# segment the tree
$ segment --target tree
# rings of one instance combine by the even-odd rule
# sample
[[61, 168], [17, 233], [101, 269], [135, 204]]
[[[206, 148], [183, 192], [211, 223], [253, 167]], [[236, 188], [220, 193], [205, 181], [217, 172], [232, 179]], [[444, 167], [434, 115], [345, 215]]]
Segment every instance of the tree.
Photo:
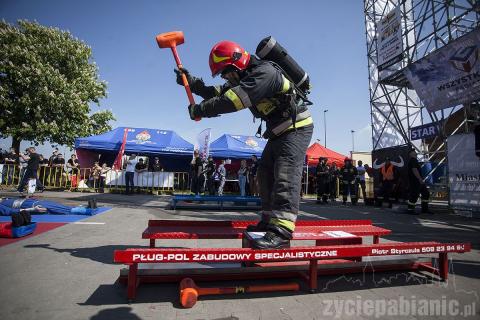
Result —
[[69, 32], [49, 27], [42, 26], [38, 23], [19, 20], [17, 27], [0, 20], [0, 137], [12, 137], [12, 146], [18, 150], [22, 140], [30, 140], [37, 144], [47, 142], [66, 145], [72, 147], [75, 138], [104, 132], [111, 129], [108, 121], [115, 120], [111, 111], [98, 111], [92, 114], [89, 104], [98, 103], [100, 99], [106, 97], [106, 83], [98, 79], [98, 68], [92, 60], [92, 49], [82, 41], [72, 36]]

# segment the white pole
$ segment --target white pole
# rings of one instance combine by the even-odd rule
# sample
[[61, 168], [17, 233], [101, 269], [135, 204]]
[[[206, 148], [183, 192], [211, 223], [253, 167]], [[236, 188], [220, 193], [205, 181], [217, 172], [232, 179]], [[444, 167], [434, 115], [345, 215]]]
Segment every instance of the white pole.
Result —
[[306, 188], [305, 193], [306, 196], [308, 192], [308, 183], [309, 177], [308, 173], [309, 169], [308, 162], [308, 158], [307, 161], [306, 176], [306, 185], [305, 190]]

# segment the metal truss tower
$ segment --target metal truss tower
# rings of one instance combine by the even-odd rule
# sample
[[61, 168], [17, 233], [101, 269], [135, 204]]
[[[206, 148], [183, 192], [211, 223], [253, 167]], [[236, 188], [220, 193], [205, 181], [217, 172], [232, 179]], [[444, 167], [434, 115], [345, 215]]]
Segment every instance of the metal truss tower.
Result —
[[[403, 75], [402, 69], [461, 36], [479, 27], [480, 0], [364, 0], [364, 7], [369, 78], [373, 150], [396, 146], [412, 142], [409, 138], [409, 131], [411, 127], [443, 120], [441, 135], [431, 141], [417, 140], [413, 144], [423, 156], [425, 160], [434, 160], [438, 164], [446, 161], [446, 137], [455, 133], [469, 131], [469, 115], [472, 105], [462, 105], [430, 113], [422, 105], [417, 95]], [[379, 21], [396, 7], [400, 7], [402, 31], [403, 52], [399, 59], [388, 67], [379, 69], [379, 60], [377, 56], [377, 29]]]

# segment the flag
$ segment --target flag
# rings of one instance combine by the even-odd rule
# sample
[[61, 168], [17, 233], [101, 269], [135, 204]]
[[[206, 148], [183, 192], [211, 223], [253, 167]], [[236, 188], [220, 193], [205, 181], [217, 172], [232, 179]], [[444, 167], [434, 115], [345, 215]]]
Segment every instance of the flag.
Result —
[[202, 159], [205, 160], [208, 158], [209, 154], [209, 147], [211, 135], [211, 128], [207, 128], [198, 134], [197, 139], [199, 150], [199, 154]]
[[119, 151], [117, 156], [113, 165], [113, 170], [121, 170], [122, 168], [122, 159], [125, 149], [126, 142], [129, 128], [125, 128], [124, 130], [124, 134], [122, 144]]

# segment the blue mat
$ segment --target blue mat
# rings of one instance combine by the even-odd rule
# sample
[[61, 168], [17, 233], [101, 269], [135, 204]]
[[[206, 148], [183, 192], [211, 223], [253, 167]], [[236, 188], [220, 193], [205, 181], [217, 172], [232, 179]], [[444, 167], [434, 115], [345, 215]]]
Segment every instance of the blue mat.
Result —
[[[50, 222], [69, 223], [79, 221], [88, 218], [93, 216], [86, 215], [61, 215], [43, 214], [38, 215], [32, 215], [32, 222]], [[94, 216], [108, 211], [112, 209], [111, 207], [101, 207], [96, 209], [96, 213]], [[11, 222], [11, 216], [0, 216], [0, 222]]]

